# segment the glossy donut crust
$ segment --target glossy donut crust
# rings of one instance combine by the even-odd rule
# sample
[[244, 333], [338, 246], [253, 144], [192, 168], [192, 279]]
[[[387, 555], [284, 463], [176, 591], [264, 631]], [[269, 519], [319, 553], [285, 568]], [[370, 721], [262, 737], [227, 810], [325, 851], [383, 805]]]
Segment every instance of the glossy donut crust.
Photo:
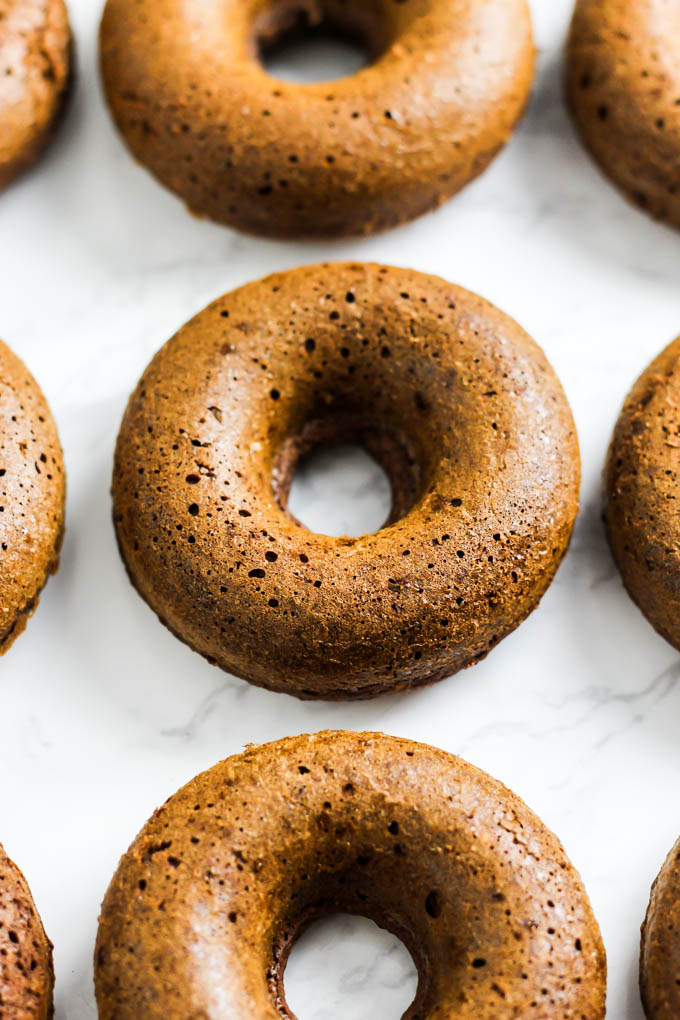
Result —
[[578, 0], [569, 37], [567, 92], [573, 117], [585, 144], [606, 173], [635, 204], [655, 217], [680, 228], [680, 60], [680, 7], [666, 0]]
[[45, 934], [41, 920], [24, 877], [8, 857], [0, 844], [0, 1016], [5, 1020], [48, 1020], [53, 1016], [52, 999], [54, 980], [52, 957], [52, 946]]
[[64, 528], [65, 479], [62, 453], [56, 426], [41, 390], [24, 365], [5, 344], [0, 342], [0, 516], [0, 654], [4, 653], [23, 630], [37, 606], [40, 594], [50, 575], [57, 571]]
[[0, 188], [4, 187], [19, 173], [34, 161], [51, 137], [63, 108], [71, 80], [72, 40], [65, 0], [0, 0]]
[[641, 932], [640, 987], [644, 1010], [648, 1020], [675, 1020], [680, 1014], [680, 839], [670, 852], [652, 887], [648, 908]]
[[[113, 116], [132, 154], [196, 213], [253, 233], [276, 237], [361, 235], [392, 227], [436, 207], [480, 173], [508, 139], [525, 106], [533, 77], [534, 53], [527, 0], [280, 0], [222, 0], [218, 5], [196, 0], [108, 0], [101, 25], [101, 58], [104, 84]], [[302, 85], [280, 81], [267, 74], [258, 58], [258, 46], [268, 44], [299, 23], [324, 24], [365, 41], [374, 63], [356, 74], [330, 82]]]
[[[268, 688], [310, 698], [368, 697], [437, 680], [479, 660], [537, 606], [567, 548], [577, 507], [580, 468], [575, 428], [564, 393], [542, 352], [514, 321], [482, 299], [433, 276], [369, 264], [334, 264], [306, 267], [269, 277], [221, 297], [182, 329], [154, 358], [132, 395], [118, 436], [113, 481], [114, 514], [120, 549], [134, 585], [171, 631], [222, 668]], [[334, 538], [306, 531], [285, 509], [297, 459], [317, 444], [349, 441], [363, 445], [382, 463], [392, 481], [394, 508], [385, 528], [359, 538]]]
[[582, 883], [558, 841], [523, 802], [498, 782], [455, 756], [425, 745], [380, 734], [337, 731], [283, 739], [230, 758], [192, 780], [153, 815], [121, 861], [103, 902], [95, 958], [95, 981], [100, 1020], [184, 1020], [188, 1017], [269, 1020], [292, 1017], [284, 1001], [283, 974], [288, 953], [302, 927], [318, 916], [344, 911], [368, 916], [403, 939], [414, 958], [420, 977], [416, 999], [405, 1015], [410, 1020], [448, 1017], [494, 1020], [533, 1016], [544, 1018], [604, 1018], [606, 963], [600, 934]]
[[605, 520], [611, 548], [626, 589], [655, 629], [673, 645], [680, 650], [680, 523], [677, 512], [678, 484], [680, 474], [680, 341], [678, 337], [657, 357], [639, 378], [626, 399], [614, 431], [606, 466], [606, 497]]

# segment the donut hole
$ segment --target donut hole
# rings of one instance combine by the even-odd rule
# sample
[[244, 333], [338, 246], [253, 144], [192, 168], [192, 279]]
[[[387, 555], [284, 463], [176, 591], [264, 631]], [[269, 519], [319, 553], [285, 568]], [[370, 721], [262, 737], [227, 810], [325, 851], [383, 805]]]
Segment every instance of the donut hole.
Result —
[[304, 84], [332, 81], [353, 75], [369, 64], [370, 58], [365, 48], [353, 40], [336, 37], [328, 29], [310, 27], [306, 34], [301, 32], [278, 44], [263, 51], [260, 58], [267, 72], [272, 76], [282, 81]]
[[356, 2], [305, 2], [301, 0], [283, 0], [267, 8], [258, 16], [254, 28], [256, 50], [261, 64], [271, 76], [289, 82], [310, 83], [336, 80], [353, 75], [379, 57], [387, 45], [383, 18], [370, 1], [362, 6]]
[[397, 937], [366, 918], [335, 913], [313, 923], [301, 936], [292, 949], [284, 975], [286, 1000], [289, 1010], [300, 1020], [314, 1020], [318, 1017], [353, 1017], [359, 1020], [392, 1020], [405, 1014], [413, 1001], [417, 990], [418, 976], [414, 962], [406, 946]]
[[374, 422], [350, 420], [310, 421], [299, 434], [285, 441], [274, 465], [272, 484], [275, 497], [281, 509], [299, 525], [320, 534], [355, 537], [377, 531], [406, 516], [421, 494], [420, 463], [403, 438]]
[[390, 515], [392, 503], [392, 491], [388, 476], [379, 463], [362, 446], [346, 445], [317, 447], [299, 461], [290, 489], [288, 508], [297, 521], [311, 531], [332, 536], [358, 536], [379, 530]]

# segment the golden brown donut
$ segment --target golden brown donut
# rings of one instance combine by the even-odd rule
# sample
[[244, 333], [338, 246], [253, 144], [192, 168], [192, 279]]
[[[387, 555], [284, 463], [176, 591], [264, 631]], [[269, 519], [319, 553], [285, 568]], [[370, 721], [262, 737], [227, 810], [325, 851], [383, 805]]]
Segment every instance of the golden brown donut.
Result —
[[677, 510], [680, 469], [680, 341], [679, 337], [658, 356], [639, 378], [625, 402], [615, 428], [607, 459], [605, 521], [612, 550], [626, 589], [655, 629], [680, 650], [680, 521]]
[[63, 0], [0, 0], [0, 188], [4, 187], [22, 170], [35, 160], [50, 138], [63, 107], [71, 79], [72, 41], [67, 11]]
[[[334, 264], [305, 267], [266, 278], [222, 297], [185, 326], [154, 358], [131, 397], [118, 437], [113, 480], [114, 514], [120, 549], [132, 582], [165, 624], [190, 646], [226, 670], [262, 686], [308, 698], [364, 698], [437, 680], [479, 660], [537, 606], [567, 548], [577, 508], [580, 467], [575, 427], [563, 390], [542, 352], [514, 321], [480, 298], [431, 275], [370, 264]], [[285, 509], [297, 460], [317, 444], [359, 442], [381, 462], [393, 484], [393, 512], [382, 530], [357, 538], [334, 538], [306, 531]]]
[[568, 45], [568, 98], [574, 119], [585, 144], [606, 173], [634, 203], [655, 217], [680, 227], [680, 59], [680, 9], [676, 3], [663, 0], [577, 0]]
[[492, 778], [457, 757], [426, 745], [376, 733], [359, 734], [340, 731], [288, 738], [235, 755], [192, 780], [154, 813], [121, 861], [103, 903], [95, 955], [95, 985], [100, 1020], [218, 1020], [293, 1020], [285, 1000], [283, 975], [289, 951], [303, 928], [317, 917], [342, 911], [366, 916], [404, 940], [420, 973], [417, 995], [403, 1020], [506, 1020], [518, 1018], [604, 1018], [606, 963], [600, 934], [582, 883], [557, 839], [518, 797]]
[[[392, 227], [436, 207], [480, 173], [508, 139], [526, 104], [533, 74], [534, 54], [527, 0], [280, 0], [276, 4], [259, 0], [108, 0], [101, 27], [101, 59], [105, 88], [115, 120], [132, 154], [196, 213], [247, 231], [274, 237], [360, 235]], [[324, 26], [364, 40], [372, 65], [349, 77], [316, 84], [292, 84], [270, 77], [259, 60], [258, 52], [298, 25]]]
[[38, 603], [40, 593], [50, 575], [57, 570], [64, 526], [65, 479], [62, 455], [57, 429], [46, 401], [39, 387], [24, 365], [7, 346], [0, 342], [0, 654], [4, 653], [23, 630]]
[[672, 849], [652, 887], [650, 899], [641, 934], [640, 987], [644, 1010], [648, 1020], [676, 1020], [680, 1015], [680, 839]]
[[8, 857], [0, 844], [0, 1016], [5, 1020], [47, 1020], [53, 1016], [52, 999], [54, 980], [51, 943], [47, 937], [24, 876]]

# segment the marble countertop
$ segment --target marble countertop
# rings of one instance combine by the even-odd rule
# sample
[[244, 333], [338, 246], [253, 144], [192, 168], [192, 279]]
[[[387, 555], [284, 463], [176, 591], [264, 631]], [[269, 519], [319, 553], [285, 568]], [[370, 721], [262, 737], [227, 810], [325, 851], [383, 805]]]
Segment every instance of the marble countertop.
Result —
[[[60, 428], [68, 470], [68, 529], [60, 574], [50, 582], [33, 621], [0, 666], [0, 837], [29, 880], [56, 952], [56, 1020], [94, 1020], [91, 959], [99, 904], [119, 857], [153, 809], [195, 773], [249, 743], [327, 727], [377, 729], [429, 742], [464, 756], [514, 788], [559, 836], [582, 874], [602, 929], [609, 960], [609, 1011], [614, 1020], [640, 1020], [637, 967], [639, 931], [653, 877], [680, 830], [680, 661], [676, 652], [654, 633], [623, 591], [602, 534], [601, 470], [611, 430], [627, 388], [654, 354], [680, 331], [680, 236], [629, 207], [597, 171], [576, 140], [560, 98], [561, 52], [571, 0], [532, 0], [540, 67], [529, 112], [511, 145], [484, 176], [437, 213], [375, 239], [329, 244], [284, 244], [251, 239], [193, 218], [126, 155], [105, 111], [96, 71], [97, 0], [71, 0], [79, 61], [79, 83], [66, 123], [46, 159], [0, 198], [0, 334], [29, 364], [46, 392]], [[118, 558], [110, 517], [109, 484], [114, 440], [126, 398], [151, 355], [191, 314], [228, 289], [278, 268], [342, 257], [398, 263], [444, 276], [486, 296], [520, 321], [544, 348], [563, 381], [577, 421], [583, 457], [582, 507], [570, 553], [540, 608], [481, 665], [421, 692], [359, 704], [305, 703], [263, 691], [217, 671], [169, 635], [133, 591]], [[291, 998], [302, 1020], [349, 1016], [359, 1020], [394, 1020], [412, 992], [412, 974], [403, 952], [359, 922], [339, 921], [307, 936], [291, 967]], [[351, 459], [343, 467], [346, 486], [370, 505], [380, 480]], [[299, 484], [296, 498], [309, 517], [329, 517], [313, 477]], [[333, 523], [344, 527], [340, 505]]]

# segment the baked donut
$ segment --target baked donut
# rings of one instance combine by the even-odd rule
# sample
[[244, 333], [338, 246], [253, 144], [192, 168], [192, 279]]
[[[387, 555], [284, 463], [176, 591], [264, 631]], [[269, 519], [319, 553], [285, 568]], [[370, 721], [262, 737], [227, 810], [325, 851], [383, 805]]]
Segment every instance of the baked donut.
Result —
[[0, 188], [5, 186], [22, 170], [35, 160], [50, 138], [63, 108], [71, 78], [72, 40], [67, 11], [63, 0], [0, 0]]
[[[183, 328], [154, 358], [131, 397], [118, 437], [113, 480], [114, 515], [121, 553], [134, 586], [178, 637], [222, 668], [262, 686], [308, 698], [367, 697], [440, 679], [480, 659], [536, 607], [566, 551], [577, 509], [580, 467], [575, 427], [564, 393], [542, 352], [514, 321], [480, 298], [431, 275], [370, 264], [335, 264], [306, 267], [269, 277], [221, 297]], [[317, 444], [360, 443], [382, 464], [392, 482], [393, 510], [382, 530], [356, 538], [335, 538], [306, 531], [286, 510], [289, 490], [298, 460]]]
[[340, 912], [365, 915], [403, 940], [420, 974], [417, 995], [405, 1018], [457, 1017], [492, 1020], [529, 1016], [604, 1018], [606, 964], [600, 933], [581, 881], [556, 838], [520, 799], [491, 777], [454, 756], [429, 746], [375, 733], [327, 732], [279, 740], [228, 759], [192, 780], [154, 813], [121, 861], [103, 902], [95, 955], [95, 985], [100, 1020], [184, 1020], [188, 1017], [269, 1020], [292, 1017], [285, 1000], [283, 976], [289, 951], [302, 929], [319, 916]]
[[53, 1016], [52, 999], [54, 980], [52, 957], [52, 946], [45, 932], [25, 878], [8, 857], [0, 844], [0, 1016], [5, 1020], [47, 1020]]
[[[527, 0], [294, 0], [220, 0], [108, 0], [101, 25], [101, 57], [104, 85], [113, 116], [132, 154], [196, 213], [249, 232], [273, 237], [332, 236], [369, 234], [405, 222], [439, 205], [481, 172], [508, 139], [525, 106], [533, 76], [534, 52]], [[363, 40], [373, 63], [356, 74], [330, 82], [303, 85], [276, 80], [264, 70], [258, 54], [290, 31], [301, 26], [321, 26]]]
[[652, 887], [650, 899], [641, 934], [640, 977], [640, 988], [645, 1014], [648, 1020], [676, 1020], [680, 1013], [680, 839], [670, 852]]
[[65, 480], [62, 453], [55, 423], [41, 390], [24, 365], [7, 346], [0, 342], [0, 654], [4, 653], [23, 630], [38, 603], [40, 593], [50, 575], [57, 570], [64, 526]]
[[607, 459], [605, 520], [611, 547], [626, 589], [652, 625], [676, 648], [680, 649], [680, 524], [676, 507], [680, 474], [680, 344], [679, 337], [655, 359], [638, 380], [626, 400], [615, 428]]
[[680, 16], [677, 4], [654, 0], [577, 0], [568, 45], [568, 99], [574, 119], [585, 144], [608, 175], [634, 203], [654, 216], [680, 227], [680, 106], [677, 101], [680, 96]]

